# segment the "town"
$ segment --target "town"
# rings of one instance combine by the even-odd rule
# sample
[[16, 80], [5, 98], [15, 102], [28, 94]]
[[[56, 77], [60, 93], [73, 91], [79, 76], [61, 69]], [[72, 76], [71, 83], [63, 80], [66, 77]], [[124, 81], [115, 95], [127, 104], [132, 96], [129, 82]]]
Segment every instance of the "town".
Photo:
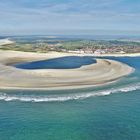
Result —
[[24, 52], [38, 52], [45, 53], [49, 51], [65, 52], [69, 53], [84, 54], [98, 54], [96, 55], [103, 54], [117, 54], [134, 53], [139, 53], [140, 51], [140, 42], [131, 41], [109, 40], [56, 40], [37, 40], [33, 42], [25, 42], [19, 43], [21, 42], [12, 41], [9, 39], [2, 39], [0, 43], [0, 49], [5, 50], [26, 51]]

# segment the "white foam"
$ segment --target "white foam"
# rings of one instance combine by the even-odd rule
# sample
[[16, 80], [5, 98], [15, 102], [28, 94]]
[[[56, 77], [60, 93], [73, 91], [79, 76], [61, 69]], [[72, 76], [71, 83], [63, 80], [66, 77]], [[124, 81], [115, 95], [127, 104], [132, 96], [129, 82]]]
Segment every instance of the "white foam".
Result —
[[125, 86], [127, 87], [122, 87], [114, 89], [112, 88], [109, 90], [105, 90], [89, 92], [86, 93], [66, 95], [60, 96], [62, 95], [56, 96], [51, 96], [43, 95], [45, 96], [36, 95], [32, 96], [28, 95], [24, 96], [26, 95], [12, 95], [5, 93], [0, 93], [0, 100], [7, 101], [14, 101], [31, 102], [61, 102], [65, 101], [74, 100], [83, 99], [96, 96], [105, 96], [109, 95], [113, 93], [119, 93], [117, 92], [126, 93], [132, 91], [139, 90], [140, 88], [140, 83], [136, 83], [138, 84], [131, 85]]

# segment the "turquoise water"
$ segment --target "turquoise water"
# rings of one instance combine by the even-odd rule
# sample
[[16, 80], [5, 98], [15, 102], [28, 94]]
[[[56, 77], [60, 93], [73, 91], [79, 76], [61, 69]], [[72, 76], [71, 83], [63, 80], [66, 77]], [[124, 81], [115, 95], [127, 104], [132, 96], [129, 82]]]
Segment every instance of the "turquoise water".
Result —
[[106, 86], [83, 89], [73, 90], [51, 91], [25, 91], [17, 90], [13, 91], [7, 90], [0, 90], [0, 140], [139, 140], [140, 138], [140, 57], [123, 57], [119, 58], [111, 57], [109, 58], [124, 62], [134, 67], [137, 70], [129, 76], [122, 79], [115, 83]]

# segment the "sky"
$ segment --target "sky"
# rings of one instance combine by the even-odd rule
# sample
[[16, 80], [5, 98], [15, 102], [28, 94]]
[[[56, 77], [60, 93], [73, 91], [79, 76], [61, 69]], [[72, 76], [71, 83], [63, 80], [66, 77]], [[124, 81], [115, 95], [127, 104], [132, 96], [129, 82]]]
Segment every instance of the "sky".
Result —
[[0, 34], [48, 34], [63, 33], [67, 32], [72, 33], [76, 32], [83, 33], [85, 32], [90, 33], [95, 32], [93, 33], [98, 33], [114, 32], [118, 33], [122, 32], [129, 33], [140, 33], [140, 0], [0, 0]]

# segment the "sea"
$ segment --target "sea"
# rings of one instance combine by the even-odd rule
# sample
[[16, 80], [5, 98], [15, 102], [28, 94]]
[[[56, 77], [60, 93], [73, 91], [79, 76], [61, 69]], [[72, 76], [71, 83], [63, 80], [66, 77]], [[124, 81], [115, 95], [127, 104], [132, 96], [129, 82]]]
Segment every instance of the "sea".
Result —
[[0, 90], [0, 140], [140, 140], [140, 57], [105, 57], [105, 58], [119, 61], [127, 64], [136, 69], [133, 73], [114, 82], [104, 86], [79, 89], [63, 90], [48, 90], [44, 91], [34, 90]]

